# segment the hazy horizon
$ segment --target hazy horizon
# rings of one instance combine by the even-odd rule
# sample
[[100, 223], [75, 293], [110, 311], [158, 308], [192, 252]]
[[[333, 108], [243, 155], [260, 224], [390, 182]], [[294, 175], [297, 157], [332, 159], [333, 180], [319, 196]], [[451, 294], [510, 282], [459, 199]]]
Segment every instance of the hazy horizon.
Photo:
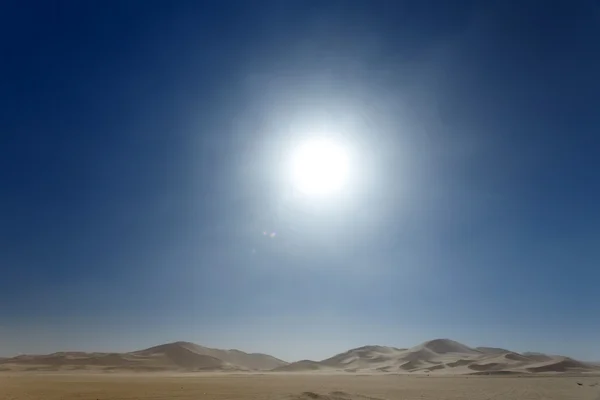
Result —
[[183, 340], [210, 347], [266, 353], [287, 361], [324, 358], [361, 345], [411, 346], [436, 338], [449, 338], [470, 346], [490, 346], [563, 355], [586, 361], [600, 361], [600, 269], [600, 178], [600, 112], [600, 12], [597, 4], [585, 0], [550, 4], [459, 1], [288, 1], [152, 2], [8, 2], [0, 5], [0, 42], [5, 60], [0, 67], [0, 264], [0, 356], [70, 350], [127, 351]]

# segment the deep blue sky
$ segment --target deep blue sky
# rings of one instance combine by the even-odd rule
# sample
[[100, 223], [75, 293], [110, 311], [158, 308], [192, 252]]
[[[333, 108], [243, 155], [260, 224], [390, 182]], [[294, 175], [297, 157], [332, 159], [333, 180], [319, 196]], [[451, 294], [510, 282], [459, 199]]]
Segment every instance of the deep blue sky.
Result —
[[[470, 344], [565, 354], [584, 359], [600, 360], [600, 176], [600, 5], [591, 1], [341, 1], [40, 1], [3, 1], [0, 9], [0, 355], [66, 350], [132, 350], [168, 341], [187, 340], [210, 346], [266, 352], [285, 359], [320, 358], [363, 344], [407, 346], [442, 336]], [[282, 170], [286, 146], [296, 136], [325, 125], [358, 150], [353, 190], [328, 200], [294, 199]]]

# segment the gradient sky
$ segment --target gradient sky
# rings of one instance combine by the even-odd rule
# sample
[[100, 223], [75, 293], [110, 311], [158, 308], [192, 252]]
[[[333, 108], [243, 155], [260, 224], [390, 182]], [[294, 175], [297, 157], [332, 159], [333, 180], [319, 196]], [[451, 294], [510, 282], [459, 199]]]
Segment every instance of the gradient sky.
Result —
[[[474, 346], [485, 345], [569, 355], [586, 360], [600, 360], [600, 40], [600, 5], [591, 1], [282, 1], [2, 1], [0, 13], [0, 355], [75, 350], [132, 350], [183, 339], [208, 346], [268, 353], [287, 360], [320, 359], [367, 343], [407, 347], [444, 336]], [[291, 142], [324, 128], [356, 150], [350, 189], [324, 200], [295, 196], [283, 168]]]

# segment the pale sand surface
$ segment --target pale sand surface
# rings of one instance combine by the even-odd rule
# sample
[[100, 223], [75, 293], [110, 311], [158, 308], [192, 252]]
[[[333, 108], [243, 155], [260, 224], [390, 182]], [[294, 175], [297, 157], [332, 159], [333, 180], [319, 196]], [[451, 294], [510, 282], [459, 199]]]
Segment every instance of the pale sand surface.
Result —
[[489, 400], [516, 399], [555, 399], [600, 400], [600, 376], [525, 376], [521, 377], [513, 376], [435, 376], [324, 374], [301, 374], [279, 373], [247, 374], [215, 373], [187, 374], [81, 373], [77, 374], [61, 373], [7, 373], [0, 374], [0, 400], [27, 400], [42, 399], [46, 400], [93, 399], [131, 400], [135, 399], [226, 400], [242, 399], [253, 400], [364, 400], [395, 399], [412, 400], [445, 399]]

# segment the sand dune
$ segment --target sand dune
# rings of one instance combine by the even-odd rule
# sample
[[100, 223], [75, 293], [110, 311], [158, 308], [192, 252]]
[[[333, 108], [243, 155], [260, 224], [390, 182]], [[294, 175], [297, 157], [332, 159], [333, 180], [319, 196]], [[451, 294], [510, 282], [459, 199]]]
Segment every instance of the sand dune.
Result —
[[0, 367], [14, 369], [37, 370], [92, 369], [117, 370], [122, 369], [138, 371], [181, 370], [202, 371], [225, 371], [268, 370], [288, 364], [286, 362], [264, 354], [250, 354], [235, 350], [225, 350], [213, 349], [201, 346], [188, 342], [175, 342], [128, 353], [104, 353], [62, 352], [45, 355], [21, 355], [16, 357], [0, 360]]
[[168, 353], [167, 357], [171, 358], [177, 365], [181, 364], [181, 357], [189, 358], [193, 354], [196, 358], [200, 356], [205, 357], [206, 362], [210, 359], [218, 360], [222, 363], [224, 367], [233, 368], [255, 370], [270, 370], [287, 364], [286, 362], [265, 354], [255, 353], [250, 354], [237, 350], [225, 350], [209, 348], [188, 342], [177, 342], [158, 346], [132, 353], [134, 355], [150, 355], [155, 354]]
[[436, 339], [408, 349], [379, 346], [369, 346], [353, 349], [320, 362], [323, 366], [337, 369], [372, 370], [388, 372], [415, 372], [421, 370], [425, 372], [446, 368], [446, 363], [456, 361], [462, 358], [481, 356], [481, 352], [459, 343], [448, 339]]
[[556, 357], [556, 358], [537, 365], [528, 366], [527, 370], [531, 372], [557, 372], [580, 371], [584, 371], [589, 370], [595, 367], [591, 364], [584, 363], [567, 357]]
[[334, 356], [320, 362], [323, 366], [335, 368], [360, 368], [367, 367], [372, 364], [380, 364], [390, 360], [393, 360], [404, 350], [391, 347], [381, 346], [363, 346]]
[[187, 369], [208, 369], [212, 370], [229, 369], [235, 369], [235, 366], [215, 357], [210, 356], [197, 351], [192, 343], [178, 342], [158, 346], [136, 352], [130, 354], [144, 360], [150, 359], [162, 365], [172, 365]]
[[62, 352], [45, 355], [24, 355], [0, 360], [0, 369], [37, 371], [58, 370], [75, 370], [79, 369], [113, 371], [117, 370], [146, 371], [176, 370], [183, 371], [245, 371], [258, 370], [278, 372], [339, 372], [421, 374], [470, 374], [474, 375], [491, 374], [575, 373], [600, 372], [600, 366], [560, 356], [553, 356], [537, 353], [518, 353], [505, 349], [490, 347], [473, 348], [449, 339], [435, 339], [407, 349], [384, 346], [365, 346], [349, 350], [321, 361], [303, 360], [289, 364], [269, 355], [257, 353], [250, 354], [237, 350], [224, 350], [208, 348], [189, 342], [175, 342], [127, 353], [104, 353]]
[[600, 367], [559, 356], [550, 356], [537, 353], [521, 354], [506, 349], [491, 347], [481, 347], [473, 348], [449, 339], [436, 339], [408, 349], [380, 346], [366, 346], [344, 352], [319, 362], [306, 360], [286, 366], [284, 370], [290, 371], [327, 370], [351, 372], [383, 373], [450, 374], [499, 374], [549, 372], [575, 372], [600, 371]]

